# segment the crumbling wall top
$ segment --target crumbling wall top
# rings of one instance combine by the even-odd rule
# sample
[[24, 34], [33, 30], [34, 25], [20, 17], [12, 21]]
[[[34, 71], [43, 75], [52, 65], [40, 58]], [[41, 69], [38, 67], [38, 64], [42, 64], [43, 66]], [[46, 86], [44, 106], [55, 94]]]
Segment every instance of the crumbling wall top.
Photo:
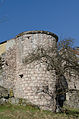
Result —
[[25, 31], [27, 32], [23, 32], [17, 35], [16, 38], [26, 34], [45, 34], [50, 35], [54, 37], [55, 37], [56, 41], [58, 41], [58, 36], [55, 34], [51, 32], [45, 31]]

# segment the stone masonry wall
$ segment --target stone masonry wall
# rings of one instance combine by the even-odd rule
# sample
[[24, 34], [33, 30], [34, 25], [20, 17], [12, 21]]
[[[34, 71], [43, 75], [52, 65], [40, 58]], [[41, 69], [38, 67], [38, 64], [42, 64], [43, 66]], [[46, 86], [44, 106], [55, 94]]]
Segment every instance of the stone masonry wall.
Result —
[[[22, 98], [26, 99], [33, 104], [37, 105], [43, 109], [47, 109], [52, 110], [54, 111], [56, 106], [55, 94], [56, 78], [55, 71], [53, 70], [52, 72], [47, 70], [47, 63], [43, 62], [42, 61], [41, 59], [33, 61], [33, 62], [28, 63], [28, 64], [23, 62], [23, 60], [29, 56], [32, 52], [38, 50], [36, 49], [40, 47], [43, 48], [45, 50], [51, 49], [53, 46], [54, 50], [56, 48], [57, 36], [54, 34], [49, 32], [39, 31], [32, 31], [30, 32], [25, 32], [21, 34], [18, 35], [15, 39], [8, 41], [7, 40], [6, 51], [5, 60], [3, 69], [5, 73], [3, 75], [4, 79], [4, 83], [3, 84], [6, 88], [11, 89], [13, 89], [14, 93], [14, 96], [17, 98]], [[53, 98], [46, 92], [48, 91], [53, 94]], [[50, 54], [53, 55], [55, 54]]]
[[39, 105], [41, 108], [46, 109], [55, 110], [55, 103], [56, 105], [55, 96], [53, 100], [52, 101], [52, 97], [42, 91], [44, 86], [45, 87], [48, 86], [49, 91], [53, 92], [54, 95], [55, 91], [56, 79], [55, 71], [52, 73], [48, 71], [47, 70], [47, 65], [44, 61], [42, 64], [41, 60], [34, 61], [28, 64], [23, 63], [24, 58], [28, 57], [31, 53], [39, 47], [41, 47], [45, 49], [46, 50], [53, 47], [54, 48], [56, 48], [56, 39], [50, 35], [44, 34], [39, 33], [41, 34], [35, 33], [37, 34], [26, 34], [17, 38], [16, 39], [17, 46], [16, 53], [16, 63], [17, 61], [16, 68], [16, 72], [15, 89], [15, 97], [19, 97], [28, 99], [31, 102], [36, 105]]
[[[55, 34], [45, 31], [27, 31], [29, 32], [24, 32], [20, 34], [15, 38], [8, 41], [6, 41], [5, 45], [0, 46], [2, 49], [0, 53], [1, 53], [0, 55], [2, 59], [2, 67], [0, 70], [0, 86], [2, 86], [6, 88], [8, 88], [9, 94], [12, 90], [15, 98], [22, 98], [35, 105], [37, 105], [41, 108], [44, 109], [51, 110], [55, 111], [56, 107], [56, 85], [57, 77], [55, 71], [56, 70], [47, 70], [48, 65], [46, 62], [44, 57], [36, 60], [32, 60], [32, 56], [29, 62], [26, 62], [26, 58], [27, 60], [31, 55], [34, 51], [34, 53], [36, 52], [37, 53], [38, 48], [42, 48], [46, 51], [47, 51], [52, 48], [55, 49], [57, 44], [57, 40], [58, 38]], [[69, 90], [66, 95], [66, 100], [65, 104], [71, 107], [75, 107], [79, 108], [79, 80], [78, 82], [79, 77], [76, 75], [74, 71], [68, 70], [64, 75], [68, 84], [68, 88]], [[54, 56], [56, 52], [51, 53], [51, 52], [48, 54]]]
[[69, 90], [66, 94], [66, 98], [65, 105], [71, 107], [75, 108], [79, 108], [79, 77], [76, 73], [74, 69], [74, 71], [70, 70], [71, 71], [68, 70], [65, 74], [65, 76], [67, 80], [68, 86], [68, 90]]
[[13, 89], [14, 87], [15, 71], [16, 71], [16, 47], [14, 39], [15, 40], [14, 38], [13, 40], [7, 41], [6, 47], [6, 51], [4, 59], [3, 72], [3, 74], [2, 74], [4, 78], [3, 82], [3, 86], [8, 89]]

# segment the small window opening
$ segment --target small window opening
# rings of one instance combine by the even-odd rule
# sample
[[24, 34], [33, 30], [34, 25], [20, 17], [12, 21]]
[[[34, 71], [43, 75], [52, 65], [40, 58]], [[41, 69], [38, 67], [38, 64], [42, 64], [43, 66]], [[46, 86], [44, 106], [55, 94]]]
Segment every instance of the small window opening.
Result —
[[5, 64], [8, 66], [7, 60]]
[[23, 74], [18, 75], [22, 78], [23, 76]]
[[76, 86], [74, 82], [74, 87], [76, 90]]
[[31, 36], [27, 36], [28, 40]]

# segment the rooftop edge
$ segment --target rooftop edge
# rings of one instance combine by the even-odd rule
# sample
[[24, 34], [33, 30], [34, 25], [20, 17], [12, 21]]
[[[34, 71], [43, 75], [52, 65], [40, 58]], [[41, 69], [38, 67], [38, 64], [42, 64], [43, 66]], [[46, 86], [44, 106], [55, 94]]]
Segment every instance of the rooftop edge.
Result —
[[54, 37], [55, 37], [56, 41], [58, 41], [58, 36], [55, 34], [51, 32], [45, 31], [26, 31], [24, 32], [23, 32], [17, 35], [16, 38], [17, 38], [26, 34], [34, 34], [39, 33], [37, 34], [41, 33], [39, 34], [45, 34], [50, 35]]

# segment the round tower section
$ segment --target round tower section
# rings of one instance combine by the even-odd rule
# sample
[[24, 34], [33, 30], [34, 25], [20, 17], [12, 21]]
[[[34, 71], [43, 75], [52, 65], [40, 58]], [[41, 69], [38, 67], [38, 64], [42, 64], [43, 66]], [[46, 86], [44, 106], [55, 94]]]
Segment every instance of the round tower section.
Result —
[[[15, 83], [15, 87], [14, 96], [20, 98], [24, 98], [28, 100], [30, 102], [36, 105], [37, 105], [43, 109], [55, 110], [56, 103], [55, 98], [55, 91], [56, 79], [55, 70], [49, 71], [47, 70], [48, 64], [46, 62], [45, 58], [42, 54], [42, 52], [50, 51], [50, 49], [56, 49], [57, 41], [58, 41], [58, 37], [54, 34], [50, 32], [44, 31], [27, 31], [29, 32], [24, 32], [16, 36], [16, 77], [14, 83]], [[53, 96], [50, 96], [51, 91], [53, 94], [54, 98], [51, 97]], [[55, 55], [53, 52], [49, 54], [51, 55]]]

